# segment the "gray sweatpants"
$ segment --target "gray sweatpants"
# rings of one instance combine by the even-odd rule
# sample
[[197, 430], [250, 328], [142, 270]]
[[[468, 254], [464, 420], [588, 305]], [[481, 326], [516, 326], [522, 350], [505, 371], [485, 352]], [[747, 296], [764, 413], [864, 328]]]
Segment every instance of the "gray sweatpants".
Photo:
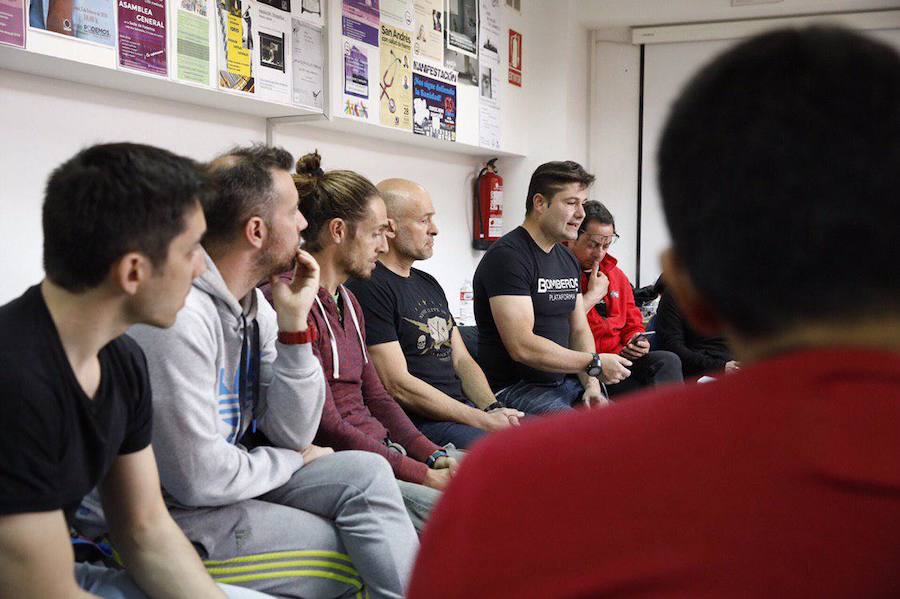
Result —
[[399, 598], [403, 596], [418, 548], [418, 539], [407, 514], [388, 462], [376, 454], [358, 451], [342, 451], [316, 460], [297, 471], [286, 484], [255, 499], [220, 507], [192, 509], [171, 508], [172, 516], [200, 551], [208, 570], [216, 581], [244, 586], [282, 597], [310, 597], [323, 598], [363, 596], [365, 591], [373, 598]]

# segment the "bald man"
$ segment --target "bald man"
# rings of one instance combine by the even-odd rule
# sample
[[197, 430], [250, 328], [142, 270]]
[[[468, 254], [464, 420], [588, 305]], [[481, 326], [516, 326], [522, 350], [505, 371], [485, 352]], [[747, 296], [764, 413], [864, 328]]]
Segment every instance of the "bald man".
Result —
[[505, 408], [497, 402], [482, 371], [468, 352], [451, 316], [444, 291], [432, 276], [412, 266], [416, 261], [431, 258], [438, 229], [434, 221], [435, 211], [430, 196], [422, 186], [404, 179], [388, 179], [378, 184], [378, 189], [385, 202], [393, 233], [388, 253], [381, 256], [374, 272], [368, 280], [353, 280], [348, 285], [359, 300], [365, 314], [368, 349], [382, 382], [399, 404], [407, 411], [418, 428], [433, 442], [442, 446], [452, 443], [456, 448], [465, 449], [487, 432], [516, 425], [524, 413]]

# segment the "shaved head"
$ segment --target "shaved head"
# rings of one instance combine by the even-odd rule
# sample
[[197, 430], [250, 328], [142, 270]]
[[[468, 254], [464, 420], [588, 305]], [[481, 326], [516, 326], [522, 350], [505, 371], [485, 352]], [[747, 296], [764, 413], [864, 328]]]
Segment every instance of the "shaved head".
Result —
[[402, 216], [409, 210], [411, 200], [429, 196], [427, 191], [419, 184], [409, 180], [400, 178], [391, 178], [379, 182], [376, 186], [386, 205], [388, 218], [395, 219]]

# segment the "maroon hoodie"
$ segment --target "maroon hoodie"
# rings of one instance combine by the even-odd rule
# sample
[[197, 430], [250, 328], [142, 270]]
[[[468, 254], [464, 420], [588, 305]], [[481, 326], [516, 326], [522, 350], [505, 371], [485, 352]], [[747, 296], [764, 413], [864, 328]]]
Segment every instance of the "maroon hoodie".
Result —
[[[314, 353], [321, 363], [327, 383], [325, 403], [318, 432], [314, 443], [339, 450], [362, 450], [378, 453], [389, 461], [397, 479], [422, 484], [428, 469], [424, 462], [431, 454], [440, 448], [429, 440], [416, 428], [402, 409], [385, 390], [365, 349], [365, 328], [363, 312], [355, 296], [343, 286], [339, 286], [344, 304], [344, 320], [341, 324], [337, 305], [331, 295], [323, 288], [319, 288], [318, 301], [313, 304], [310, 317], [317, 330], [317, 338], [313, 345]], [[387, 447], [383, 442], [386, 437], [407, 449], [409, 458]], [[336, 377], [334, 354], [336, 350], [338, 358]]]

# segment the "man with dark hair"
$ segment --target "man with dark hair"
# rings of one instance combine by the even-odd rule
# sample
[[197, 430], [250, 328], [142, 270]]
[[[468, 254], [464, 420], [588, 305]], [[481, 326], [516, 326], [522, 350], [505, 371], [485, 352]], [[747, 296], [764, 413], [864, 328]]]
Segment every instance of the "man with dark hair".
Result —
[[[204, 241], [206, 272], [196, 280], [174, 325], [166, 331], [137, 326], [130, 331], [147, 354], [156, 408], [153, 440], [159, 452], [160, 477], [173, 517], [197, 546], [215, 578], [286, 596], [344, 597], [366, 591], [374, 597], [401, 597], [418, 543], [386, 461], [363, 452], [333, 453], [331, 449], [311, 445], [321, 414], [326, 383], [310, 346], [316, 335], [306, 322], [319, 282], [319, 267], [309, 254], [298, 248], [306, 225], [291, 176], [292, 156], [282, 149], [259, 146], [234, 149], [215, 159], [208, 168], [215, 194], [204, 206], [209, 227]], [[261, 280], [273, 279], [272, 294], [277, 314], [254, 287]], [[294, 263], [292, 276], [283, 281], [274, 276]]]
[[644, 335], [643, 318], [635, 303], [632, 287], [625, 274], [618, 268], [616, 259], [608, 253], [609, 248], [618, 239], [613, 216], [601, 202], [587, 201], [584, 205], [585, 216], [579, 228], [577, 240], [565, 242], [581, 266], [580, 285], [583, 296], [583, 304], [597, 352], [617, 353], [632, 361], [631, 376], [622, 382], [608, 387], [610, 395], [620, 395], [638, 388], [682, 381], [681, 364], [677, 355], [668, 351], [650, 351], [650, 342]]
[[[0, 327], [5, 332], [0, 347], [0, 453], [0, 587], [5, 597], [72, 597], [87, 592], [116, 597], [222, 597], [193, 548], [165, 510], [150, 442], [152, 407], [146, 362], [140, 348], [122, 333], [134, 322], [163, 327], [172, 325], [195, 276], [204, 270], [199, 242], [206, 226], [200, 204], [206, 183], [195, 162], [155, 147], [121, 143], [88, 147], [55, 170], [47, 183], [43, 211], [45, 280], [0, 309]], [[98, 483], [114, 545], [126, 568], [124, 572], [81, 563], [74, 566], [69, 534], [79, 502]], [[249, 596], [239, 589], [230, 589], [231, 596]]]
[[594, 342], [586, 320], [578, 281], [579, 267], [571, 253], [558, 242], [575, 239], [584, 214], [582, 207], [594, 178], [574, 161], [544, 163], [532, 175], [527, 197], [525, 222], [492, 245], [477, 267], [474, 279], [474, 308], [479, 334], [479, 360], [500, 405], [535, 414], [569, 410], [580, 398], [587, 406], [607, 404], [599, 382], [616, 383], [629, 376], [630, 361], [620, 355], [595, 353]]
[[496, 401], [484, 374], [468, 351], [450, 312], [444, 290], [432, 276], [412, 266], [416, 261], [430, 258], [433, 254], [434, 238], [438, 233], [431, 197], [423, 187], [409, 180], [395, 178], [380, 182], [377, 187], [385, 203], [392, 235], [387, 241], [388, 251], [380, 257], [370, 278], [353, 279], [348, 285], [359, 300], [365, 314], [366, 336], [369, 354], [387, 391], [402, 405], [418, 428], [433, 442], [442, 446], [452, 443], [456, 448], [466, 449], [487, 432], [516, 425], [523, 412], [494, 406]]
[[[896, 191], [900, 186], [900, 55], [881, 43], [844, 30], [813, 28], [770, 32], [733, 46], [696, 75], [673, 106], [659, 146], [659, 183], [674, 245], [663, 258], [666, 281], [688, 319], [705, 334], [723, 328], [742, 362], [742, 370], [712, 383], [650, 392], [597, 413], [537, 422], [526, 430], [496, 433], [474, 451], [433, 517], [409, 596], [430, 598], [529, 595], [545, 597], [647, 594], [662, 596], [878, 597], [895, 595], [900, 583], [900, 435], [900, 278], [895, 277]], [[499, 493], [516, 498], [515, 513], [480, 509], [483, 499]], [[541, 454], [522, 477], [521, 456]], [[517, 558], [500, 564], [482, 556], [514, 553]]]

